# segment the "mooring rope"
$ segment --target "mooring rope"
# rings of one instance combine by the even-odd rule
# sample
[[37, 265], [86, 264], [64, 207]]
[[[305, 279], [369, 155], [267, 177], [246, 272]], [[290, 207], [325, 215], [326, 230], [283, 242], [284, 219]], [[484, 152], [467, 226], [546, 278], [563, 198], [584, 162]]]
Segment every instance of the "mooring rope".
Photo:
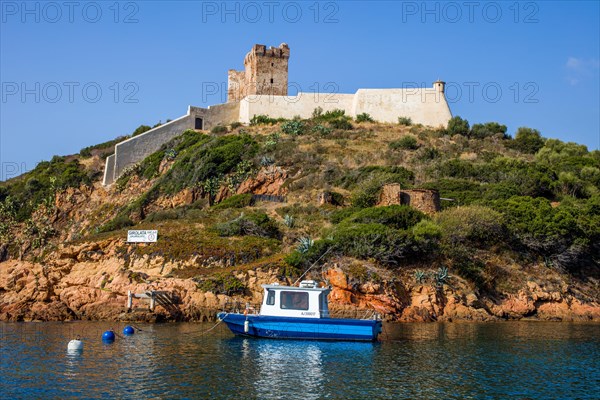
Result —
[[225, 313], [224, 317], [217, 322], [214, 326], [209, 329], [205, 331], [202, 331], [201, 334], [203, 335], [213, 330], [214, 329], [224, 321], [224, 319], [228, 314], [229, 313]]
[[330, 246], [311, 266], [294, 282], [292, 286], [294, 286], [311, 270], [329, 251], [333, 249], [334, 246]]

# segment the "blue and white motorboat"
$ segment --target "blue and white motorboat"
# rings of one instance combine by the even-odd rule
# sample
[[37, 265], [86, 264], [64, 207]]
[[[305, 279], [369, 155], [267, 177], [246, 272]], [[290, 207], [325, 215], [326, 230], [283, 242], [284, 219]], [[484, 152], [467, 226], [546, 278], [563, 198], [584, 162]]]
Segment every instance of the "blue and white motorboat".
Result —
[[382, 329], [382, 322], [377, 314], [373, 314], [373, 319], [356, 319], [330, 318], [327, 295], [331, 291], [330, 287], [319, 287], [315, 281], [302, 281], [299, 287], [275, 284], [263, 285], [264, 291], [263, 302], [258, 312], [247, 305], [244, 312], [220, 312], [217, 316], [219, 320], [224, 321], [232, 332], [237, 335], [265, 338], [293, 339], [334, 340], [357, 341], [375, 341]]

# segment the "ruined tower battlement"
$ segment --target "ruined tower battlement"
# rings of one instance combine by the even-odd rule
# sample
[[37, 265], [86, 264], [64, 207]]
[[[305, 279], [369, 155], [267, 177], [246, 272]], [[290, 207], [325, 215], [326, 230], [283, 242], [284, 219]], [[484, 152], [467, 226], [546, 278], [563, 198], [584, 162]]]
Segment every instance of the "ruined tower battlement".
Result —
[[263, 95], [286, 96], [288, 92], [288, 62], [290, 55], [290, 51], [289, 47], [286, 43], [282, 43], [279, 47], [268, 47], [256, 43], [244, 59], [244, 71], [228, 70], [228, 102], [234, 102], [241, 101], [244, 97], [254, 95]]

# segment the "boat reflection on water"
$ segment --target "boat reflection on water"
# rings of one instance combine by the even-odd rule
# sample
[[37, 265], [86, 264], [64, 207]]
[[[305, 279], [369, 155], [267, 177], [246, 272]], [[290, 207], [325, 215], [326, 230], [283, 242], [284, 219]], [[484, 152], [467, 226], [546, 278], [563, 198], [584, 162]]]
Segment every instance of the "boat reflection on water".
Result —
[[322, 398], [325, 390], [344, 383], [338, 379], [347, 367], [349, 375], [353, 366], [346, 364], [342, 366], [339, 360], [351, 353], [361, 365], [361, 369], [368, 371], [373, 359], [377, 343], [350, 342], [318, 342], [244, 339], [243, 349], [244, 357], [253, 357], [256, 368], [256, 379], [254, 384], [257, 398], [290, 398], [290, 394], [293, 398], [313, 399]]

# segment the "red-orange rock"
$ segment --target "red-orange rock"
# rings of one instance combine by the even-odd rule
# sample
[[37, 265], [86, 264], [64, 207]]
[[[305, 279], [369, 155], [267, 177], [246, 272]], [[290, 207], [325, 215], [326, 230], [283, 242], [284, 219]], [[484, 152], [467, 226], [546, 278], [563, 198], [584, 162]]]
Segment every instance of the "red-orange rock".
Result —
[[244, 181], [237, 190], [238, 194], [246, 193], [270, 195], [276, 195], [281, 196], [287, 194], [287, 189], [283, 187], [288, 175], [286, 171], [280, 167], [271, 166], [269, 167], [262, 168], [254, 178], [250, 178]]

